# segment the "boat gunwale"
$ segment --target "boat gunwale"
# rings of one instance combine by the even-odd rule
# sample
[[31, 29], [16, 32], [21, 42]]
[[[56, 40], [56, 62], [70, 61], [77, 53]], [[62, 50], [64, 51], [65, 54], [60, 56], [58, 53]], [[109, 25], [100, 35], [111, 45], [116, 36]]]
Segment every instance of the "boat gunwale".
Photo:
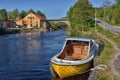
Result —
[[67, 65], [65, 66], [69, 65], [73, 65], [71, 66], [76, 65], [81, 65], [87, 63], [92, 60], [94, 59], [94, 55], [92, 55], [88, 57], [81, 60], [67, 60], [59, 59], [58, 56], [60, 55], [55, 55], [51, 60], [52, 63], [59, 65]]
[[73, 37], [69, 37], [65, 39], [65, 42], [61, 51], [59, 51], [61, 52], [57, 54], [51, 58], [51, 62], [58, 65], [81, 65], [86, 63], [90, 61], [94, 58], [94, 54], [90, 55], [90, 53], [88, 54], [86, 58], [79, 60], [69, 60], [59, 59], [58, 56], [62, 53], [65, 46], [68, 40], [72, 40], [83, 41], [89, 41], [90, 43], [91, 39], [93, 42], [94, 40], [90, 38], [79, 38]]
[[77, 37], [68, 37], [64, 39], [67, 40], [72, 40], [85, 41], [89, 41], [94, 40], [90, 38], [80, 37], [81, 38]]

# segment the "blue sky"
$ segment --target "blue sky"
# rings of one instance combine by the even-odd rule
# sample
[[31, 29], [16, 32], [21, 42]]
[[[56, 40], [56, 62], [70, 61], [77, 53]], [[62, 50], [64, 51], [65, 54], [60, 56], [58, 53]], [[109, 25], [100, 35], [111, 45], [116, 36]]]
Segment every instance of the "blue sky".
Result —
[[[49, 19], [60, 18], [66, 16], [66, 14], [69, 9], [72, 5], [74, 5], [77, 0], [0, 0], [0, 9], [4, 9], [3, 8], [7, 10], [7, 11], [11, 11], [15, 9], [18, 9], [19, 11], [23, 10], [28, 11], [30, 9], [32, 9], [36, 11], [37, 10], [39, 10], [45, 14], [48, 20]], [[98, 7], [102, 5], [104, 0], [89, 0], [94, 7]], [[113, 2], [115, 0], [109, 0]]]

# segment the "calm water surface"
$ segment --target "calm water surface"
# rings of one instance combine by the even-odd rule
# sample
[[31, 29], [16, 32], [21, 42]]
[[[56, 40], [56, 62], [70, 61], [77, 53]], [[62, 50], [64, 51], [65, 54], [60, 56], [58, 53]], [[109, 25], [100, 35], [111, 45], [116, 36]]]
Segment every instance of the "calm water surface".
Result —
[[65, 37], [66, 37], [66, 33], [63, 31], [57, 31], [53, 32], [49, 32], [39, 33], [34, 33], [20, 34], [4, 35], [0, 36], [0, 80], [51, 80], [52, 76], [51, 76], [49, 68], [49, 64], [50, 58], [59, 52], [60, 52], [61, 49], [63, 45]]

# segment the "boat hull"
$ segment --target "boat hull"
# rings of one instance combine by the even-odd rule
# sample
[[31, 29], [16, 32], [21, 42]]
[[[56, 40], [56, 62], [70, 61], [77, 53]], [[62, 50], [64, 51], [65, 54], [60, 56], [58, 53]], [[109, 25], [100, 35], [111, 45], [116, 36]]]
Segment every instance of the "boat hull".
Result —
[[67, 77], [74, 76], [75, 75], [84, 73], [86, 70], [90, 69], [93, 63], [91, 62], [93, 61], [89, 61], [89, 62], [79, 65], [60, 65], [52, 63], [51, 62], [51, 66], [54, 71], [61, 79]]

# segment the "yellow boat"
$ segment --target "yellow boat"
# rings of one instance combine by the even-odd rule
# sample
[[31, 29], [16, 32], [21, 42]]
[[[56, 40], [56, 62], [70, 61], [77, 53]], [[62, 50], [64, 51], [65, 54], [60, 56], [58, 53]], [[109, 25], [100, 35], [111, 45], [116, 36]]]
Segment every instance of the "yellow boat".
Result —
[[95, 56], [96, 52], [98, 52], [98, 48], [99, 48], [98, 44], [92, 39], [88, 38], [70, 37], [68, 38], [66, 38], [66, 40], [64, 44], [63, 48], [60, 53], [56, 55], [51, 58], [50, 66], [51, 72], [53, 76], [54, 77], [59, 76], [61, 79], [64, 78], [72, 76], [79, 74], [81, 74], [88, 70], [89, 69], [90, 69], [93, 64], [93, 60]]

